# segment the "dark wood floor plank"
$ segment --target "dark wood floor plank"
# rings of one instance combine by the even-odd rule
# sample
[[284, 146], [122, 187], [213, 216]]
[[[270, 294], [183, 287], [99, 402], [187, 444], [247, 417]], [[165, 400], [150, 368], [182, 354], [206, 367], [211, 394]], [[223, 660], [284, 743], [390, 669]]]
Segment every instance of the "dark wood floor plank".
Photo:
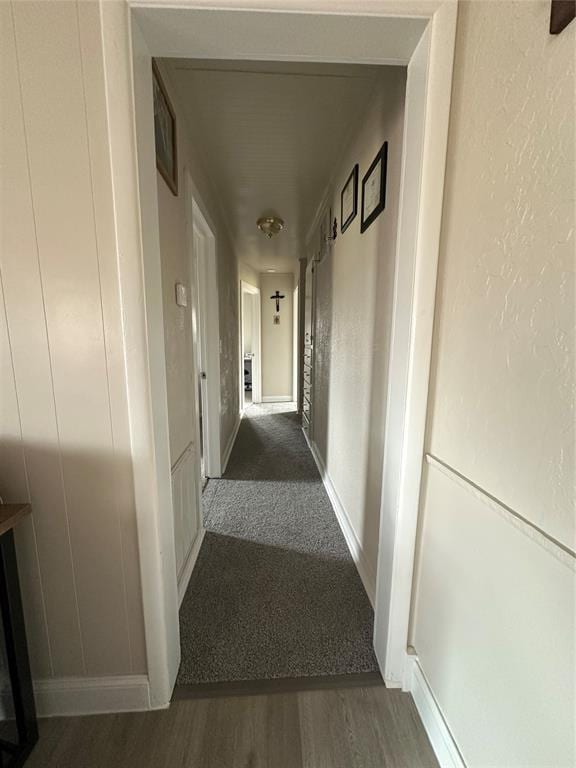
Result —
[[[328, 691], [318, 691], [302, 692], [298, 694], [299, 702], [301, 738], [302, 740], [303, 768], [351, 768], [355, 765], [350, 743], [348, 728], [340, 699], [341, 691], [332, 690]], [[346, 691], [347, 696], [352, 695], [352, 688]]]
[[40, 722], [40, 740], [26, 768], [437, 768], [437, 764], [410, 695], [377, 687], [351, 688], [182, 700], [173, 702], [170, 709], [162, 711], [46, 720]]

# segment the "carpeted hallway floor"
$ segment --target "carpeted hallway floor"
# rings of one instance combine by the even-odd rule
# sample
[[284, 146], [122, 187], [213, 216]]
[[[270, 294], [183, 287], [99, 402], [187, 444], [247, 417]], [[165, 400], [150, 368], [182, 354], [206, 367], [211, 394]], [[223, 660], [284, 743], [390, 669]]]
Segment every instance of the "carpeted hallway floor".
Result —
[[301, 429], [298, 415], [284, 405], [252, 405], [246, 411], [224, 478], [208, 482], [203, 499], [206, 534], [180, 613], [182, 656], [177, 685], [372, 672], [378, 670], [372, 647], [373, 613]]

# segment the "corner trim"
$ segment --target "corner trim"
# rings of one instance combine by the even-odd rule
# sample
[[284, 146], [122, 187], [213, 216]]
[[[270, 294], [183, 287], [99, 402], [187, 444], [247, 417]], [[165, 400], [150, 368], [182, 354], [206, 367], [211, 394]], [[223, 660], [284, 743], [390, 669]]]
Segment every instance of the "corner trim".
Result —
[[224, 453], [222, 457], [221, 468], [221, 476], [225, 473], [230, 456], [238, 433], [241, 421], [243, 417], [243, 410], [238, 415], [236, 423], [226, 446]]
[[411, 694], [439, 764], [441, 768], [467, 768], [464, 760], [454, 738], [435, 698], [418, 660], [418, 656], [407, 653], [405, 669], [405, 686]]
[[183, 567], [182, 567], [178, 581], [178, 605], [180, 609], [184, 597], [195, 565], [198, 557], [205, 533], [205, 528], [201, 527], [196, 537]]
[[337, 493], [315, 443], [311, 440], [304, 429], [302, 431], [316, 464], [326, 491], [354, 562], [370, 602], [373, 608], [375, 604], [375, 593], [376, 577], [367, 560], [361, 544], [357, 537], [347, 513]]
[[92, 678], [59, 678], [38, 680], [34, 681], [34, 690], [38, 717], [70, 716], [139, 711], [146, 711], [151, 709], [149, 678], [144, 675], [131, 675], [129, 676], [112, 676]]

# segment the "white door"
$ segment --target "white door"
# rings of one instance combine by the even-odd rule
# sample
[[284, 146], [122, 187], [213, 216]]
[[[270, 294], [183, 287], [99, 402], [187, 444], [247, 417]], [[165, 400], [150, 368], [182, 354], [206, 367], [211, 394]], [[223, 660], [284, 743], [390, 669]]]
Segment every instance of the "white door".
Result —
[[207, 325], [205, 301], [206, 293], [206, 266], [205, 239], [195, 226], [193, 232], [194, 265], [195, 303], [195, 316], [196, 338], [195, 348], [196, 356], [197, 394], [199, 433], [199, 445], [201, 474], [203, 481], [206, 475], [204, 457], [206, 441], [205, 433], [207, 428], [206, 416], [207, 412], [207, 374], [206, 370], [207, 352], [206, 345]]
[[219, 304], [215, 239], [197, 204], [192, 200], [193, 216], [192, 237], [191, 280], [194, 291], [194, 312], [197, 341], [196, 349], [198, 408], [199, 435], [202, 460], [202, 474], [208, 477], [221, 477], [220, 425], [220, 357]]

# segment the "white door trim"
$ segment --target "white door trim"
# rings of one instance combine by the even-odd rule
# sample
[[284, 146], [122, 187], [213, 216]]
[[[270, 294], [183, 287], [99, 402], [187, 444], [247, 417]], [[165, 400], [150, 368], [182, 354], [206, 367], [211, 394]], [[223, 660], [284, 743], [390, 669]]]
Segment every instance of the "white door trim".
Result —
[[[114, 194], [114, 207], [124, 326], [124, 338], [142, 583], [151, 707], [168, 704], [179, 663], [178, 600], [173, 547], [160, 267], [153, 124], [150, 50], [128, 5], [140, 5], [149, 14], [155, 7], [161, 12], [161, 1], [110, 3], [100, 0], [100, 11], [103, 22], [104, 76]], [[273, 10], [262, 10], [262, 3], [249, 0], [229, 0], [238, 12], [252, 5], [254, 13], [274, 15], [279, 9], [292, 12], [383, 17], [417, 16], [430, 19], [424, 121], [424, 138], [420, 161], [421, 176], [417, 191], [417, 247], [407, 258], [415, 260], [409, 316], [409, 336], [401, 431], [394, 447], [388, 439], [384, 470], [388, 474], [399, 457], [397, 487], [390, 489], [393, 506], [383, 505], [380, 529], [392, 532], [392, 559], [387, 567], [381, 547], [377, 587], [375, 645], [385, 678], [394, 684], [402, 676], [408, 625], [431, 346], [455, 33], [456, 0], [315, 0], [300, 0], [297, 10], [291, 0], [270, 0]], [[271, 59], [269, 41], [256, 38], [249, 41], [253, 59]], [[210, 41], [216, 58], [234, 58], [226, 49], [225, 34]], [[202, 6], [217, 20], [219, 0], [203, 0]], [[172, 4], [172, 12], [184, 11], [194, 3]], [[394, 321], [393, 344], [399, 344], [401, 334]], [[291, 58], [313, 61], [319, 59], [311, 49], [310, 55]], [[155, 55], [170, 55], [169, 51], [154, 51]]]
[[292, 364], [293, 368], [292, 377], [292, 401], [298, 403], [299, 399], [298, 386], [299, 379], [298, 374], [299, 330], [299, 286], [297, 283], [293, 290], [292, 296], [293, 302], [293, 338], [292, 343], [293, 349]]
[[406, 653], [409, 642], [409, 625], [426, 422], [440, 237], [457, 12], [457, 3], [445, 2], [434, 14], [409, 63], [405, 107], [405, 123], [395, 277], [393, 314], [382, 487], [374, 636], [375, 651], [386, 683], [389, 687], [403, 687]]
[[240, 301], [239, 305], [240, 325], [240, 366], [241, 410], [244, 402], [243, 397], [243, 391], [244, 384], [242, 363], [244, 350], [243, 341], [243, 294], [245, 293], [253, 297], [252, 310], [252, 334], [253, 346], [255, 350], [252, 362], [252, 403], [259, 403], [262, 401], [261, 392], [261, 379], [262, 375], [261, 358], [261, 294], [259, 288], [243, 280], [240, 280]]
[[[197, 198], [193, 193], [193, 184], [191, 176], [187, 170], [186, 175], [186, 192], [188, 196], [188, 209], [191, 213], [192, 221], [192, 260], [196, 282], [198, 339], [205, 371], [198, 371], [199, 376], [205, 375], [201, 382], [203, 412], [202, 429], [204, 464], [204, 472], [206, 477], [221, 478], [222, 462], [220, 431], [220, 409], [221, 401], [220, 378], [220, 343], [218, 285], [215, 236], [202, 211]], [[202, 252], [194, 252], [197, 232], [202, 240]]]

